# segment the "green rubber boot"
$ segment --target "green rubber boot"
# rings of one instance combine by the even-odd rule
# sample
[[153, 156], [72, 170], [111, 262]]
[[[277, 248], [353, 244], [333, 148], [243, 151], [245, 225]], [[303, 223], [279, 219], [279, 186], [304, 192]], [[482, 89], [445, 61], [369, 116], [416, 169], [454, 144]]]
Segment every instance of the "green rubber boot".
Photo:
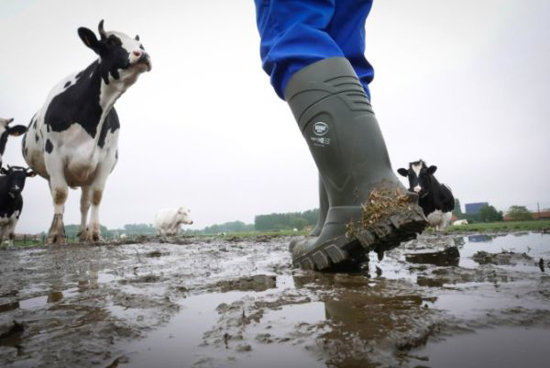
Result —
[[[417, 196], [410, 193], [407, 205], [383, 216], [373, 216], [373, 221], [365, 219], [362, 204], [373, 201], [372, 193], [379, 191], [401, 193], [408, 193], [393, 172], [383, 137], [369, 101], [359, 80], [348, 60], [340, 56], [320, 61], [306, 67], [293, 75], [285, 90], [285, 97], [306, 140], [320, 174], [328, 200], [329, 208], [324, 225], [318, 236], [291, 242], [290, 247], [294, 265], [307, 269], [334, 270], [361, 262], [369, 251], [376, 251], [380, 258], [384, 251], [398, 246], [400, 242], [412, 239], [426, 227], [427, 223], [421, 209], [416, 204]], [[368, 224], [368, 226], [354, 226], [350, 232], [351, 224]]]
[[308, 236], [315, 236], [315, 237], [319, 236], [324, 225], [326, 218], [329, 206], [328, 199], [321, 176], [319, 175], [319, 213], [316, 226], [311, 232]]

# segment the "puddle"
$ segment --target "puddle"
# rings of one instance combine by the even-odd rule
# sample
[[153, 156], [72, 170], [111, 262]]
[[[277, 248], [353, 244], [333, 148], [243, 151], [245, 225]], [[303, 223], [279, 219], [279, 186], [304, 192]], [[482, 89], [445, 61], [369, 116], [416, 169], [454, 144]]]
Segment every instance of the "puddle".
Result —
[[534, 233], [527, 233], [523, 234], [491, 235], [476, 235], [463, 237], [464, 244], [460, 250], [460, 258], [459, 267], [472, 268], [479, 266], [479, 263], [473, 260], [472, 256], [478, 252], [483, 251], [494, 254], [504, 252], [524, 253], [533, 259], [531, 262], [527, 261], [513, 266], [501, 265], [503, 267], [512, 267], [529, 272], [541, 272], [538, 263], [541, 257], [548, 262], [550, 259], [550, 234]]
[[[291, 345], [280, 344], [275, 348], [271, 345], [257, 342], [255, 338], [251, 338], [252, 344], [241, 344], [245, 339], [236, 339], [228, 338], [227, 347], [213, 348], [204, 341], [204, 336], [208, 329], [217, 322], [220, 316], [216, 309], [222, 303], [231, 304], [245, 297], [247, 293], [235, 292], [198, 295], [188, 298], [182, 305], [182, 311], [170, 321], [169, 325], [149, 334], [146, 339], [132, 344], [126, 349], [129, 360], [128, 364], [119, 364], [119, 367], [149, 368], [158, 365], [161, 361], [163, 368], [174, 368], [211, 366], [218, 367], [238, 367], [242, 368], [264, 366], [323, 367], [314, 357], [309, 355], [305, 349]], [[269, 312], [267, 316], [269, 322], [277, 326], [277, 331], [284, 327], [291, 329], [294, 324], [306, 321], [318, 321], [324, 319], [324, 307], [322, 302], [313, 304], [283, 307], [280, 311]], [[253, 337], [268, 330], [251, 328], [247, 333]]]
[[418, 358], [411, 358], [411, 366], [457, 368], [472, 367], [495, 368], [509, 368], [516, 367], [545, 368], [549, 367], [548, 354], [548, 344], [550, 340], [550, 330], [534, 328], [501, 328], [481, 329], [473, 333], [462, 334], [450, 337], [442, 342], [429, 344], [424, 348], [411, 351], [410, 355]]
[[[180, 238], [181, 244], [153, 241], [141, 244], [90, 247], [82, 246], [11, 250], [0, 259], [4, 280], [0, 288], [0, 336], [5, 336], [6, 343], [0, 350], [0, 366], [8, 368], [23, 366], [50, 367], [228, 367], [243, 368], [280, 366], [299, 367], [412, 367], [495, 366], [500, 362], [481, 358], [482, 353], [498, 356], [530, 354], [524, 359], [506, 358], [503, 367], [536, 365], [545, 355], [538, 341], [548, 341], [550, 328], [550, 264], [543, 273], [534, 260], [550, 260], [550, 234], [524, 234], [455, 236], [427, 235], [387, 253], [382, 262], [371, 254], [368, 270], [358, 274], [339, 274], [308, 272], [292, 269], [287, 245], [289, 239], [274, 238], [259, 242], [250, 239], [237, 241]], [[533, 261], [507, 264], [481, 264], [470, 258], [479, 251], [495, 254], [505, 252], [526, 253]], [[453, 250], [453, 261], [405, 257], [408, 253], [437, 252], [451, 247], [459, 249], [459, 259]], [[23, 332], [12, 329], [15, 321], [25, 327]]]
[[78, 294], [79, 290], [80, 289], [75, 288], [66, 290], [62, 291], [51, 291], [48, 295], [31, 298], [27, 299], [19, 300], [18, 304], [20, 309], [34, 309], [46, 306], [48, 304], [56, 303], [61, 301], [72, 297]]

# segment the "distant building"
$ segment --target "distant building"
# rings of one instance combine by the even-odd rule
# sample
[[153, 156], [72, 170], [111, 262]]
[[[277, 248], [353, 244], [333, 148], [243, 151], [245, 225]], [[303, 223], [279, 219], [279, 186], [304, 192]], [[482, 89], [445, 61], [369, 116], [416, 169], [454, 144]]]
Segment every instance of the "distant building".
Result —
[[532, 215], [533, 219], [537, 220], [540, 219], [550, 219], [550, 211], [546, 211], [542, 212], [532, 212]]
[[478, 214], [479, 210], [483, 207], [488, 205], [488, 202], [479, 202], [475, 203], [469, 203], [465, 204], [465, 206], [466, 214], [470, 215], [474, 215]]
[[[550, 219], [550, 213], [549, 211], [545, 211], [543, 212], [532, 212], [530, 213], [533, 220], [539, 220], [546, 219]], [[505, 215], [503, 219], [505, 221], [513, 221], [514, 219], [509, 216], [510, 215]]]

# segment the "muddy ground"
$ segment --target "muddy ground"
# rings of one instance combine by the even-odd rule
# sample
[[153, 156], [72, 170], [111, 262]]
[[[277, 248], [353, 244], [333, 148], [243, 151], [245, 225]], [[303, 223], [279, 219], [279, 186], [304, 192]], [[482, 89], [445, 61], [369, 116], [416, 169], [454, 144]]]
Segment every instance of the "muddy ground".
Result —
[[289, 238], [222, 239], [147, 239], [135, 244], [81, 245], [0, 249], [0, 367], [326, 367], [549, 367], [548, 342], [550, 338], [550, 234], [424, 235], [388, 253], [381, 262], [373, 254], [367, 267], [355, 274], [324, 274], [293, 269], [287, 247]]

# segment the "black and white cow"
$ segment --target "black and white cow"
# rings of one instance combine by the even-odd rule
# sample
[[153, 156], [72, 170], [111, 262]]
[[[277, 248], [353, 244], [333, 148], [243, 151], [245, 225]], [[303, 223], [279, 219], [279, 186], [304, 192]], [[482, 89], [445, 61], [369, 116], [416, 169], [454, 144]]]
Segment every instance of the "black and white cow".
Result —
[[35, 176], [36, 174], [28, 169], [16, 166], [12, 167], [8, 166], [8, 169], [0, 169], [2, 176], [0, 176], [0, 244], [3, 241], [5, 236], [8, 235], [9, 245], [13, 245], [15, 234], [15, 228], [22, 211], [23, 201], [21, 194], [25, 186], [26, 178]]
[[437, 171], [437, 166], [427, 166], [424, 161], [420, 160], [409, 163], [409, 169], [401, 168], [397, 170], [400, 175], [408, 178], [409, 182], [409, 190], [419, 194], [419, 205], [423, 210], [429, 224], [439, 230], [443, 230], [450, 224], [455, 204], [454, 197], [450, 188], [444, 184], [440, 184], [433, 174]]
[[[136, 35], [135, 39], [117, 31], [105, 32], [102, 20], [99, 24], [99, 40], [91, 29], [82, 27], [78, 29], [78, 34], [84, 44], [98, 55], [97, 59], [86, 68], [63, 79], [51, 91], [44, 105], [35, 115], [31, 121], [23, 142], [23, 155], [29, 166], [41, 176], [48, 180], [54, 204], [54, 216], [48, 235], [48, 243], [64, 243], [64, 228], [63, 221], [64, 205], [68, 195], [68, 188], [80, 187], [82, 191], [80, 204], [81, 218], [79, 241], [101, 241], [99, 215], [99, 208], [107, 179], [114, 168], [118, 158], [119, 119], [113, 106], [123, 93], [137, 81], [139, 75], [151, 69], [150, 58]], [[91, 216], [89, 226], [85, 225], [91, 204]]]
[[18, 125], [10, 127], [9, 124], [14, 120], [13, 118], [9, 119], [0, 118], [0, 168], [2, 164], [2, 157], [4, 153], [9, 136], [17, 136], [21, 135], [25, 133], [27, 128], [23, 125]]

